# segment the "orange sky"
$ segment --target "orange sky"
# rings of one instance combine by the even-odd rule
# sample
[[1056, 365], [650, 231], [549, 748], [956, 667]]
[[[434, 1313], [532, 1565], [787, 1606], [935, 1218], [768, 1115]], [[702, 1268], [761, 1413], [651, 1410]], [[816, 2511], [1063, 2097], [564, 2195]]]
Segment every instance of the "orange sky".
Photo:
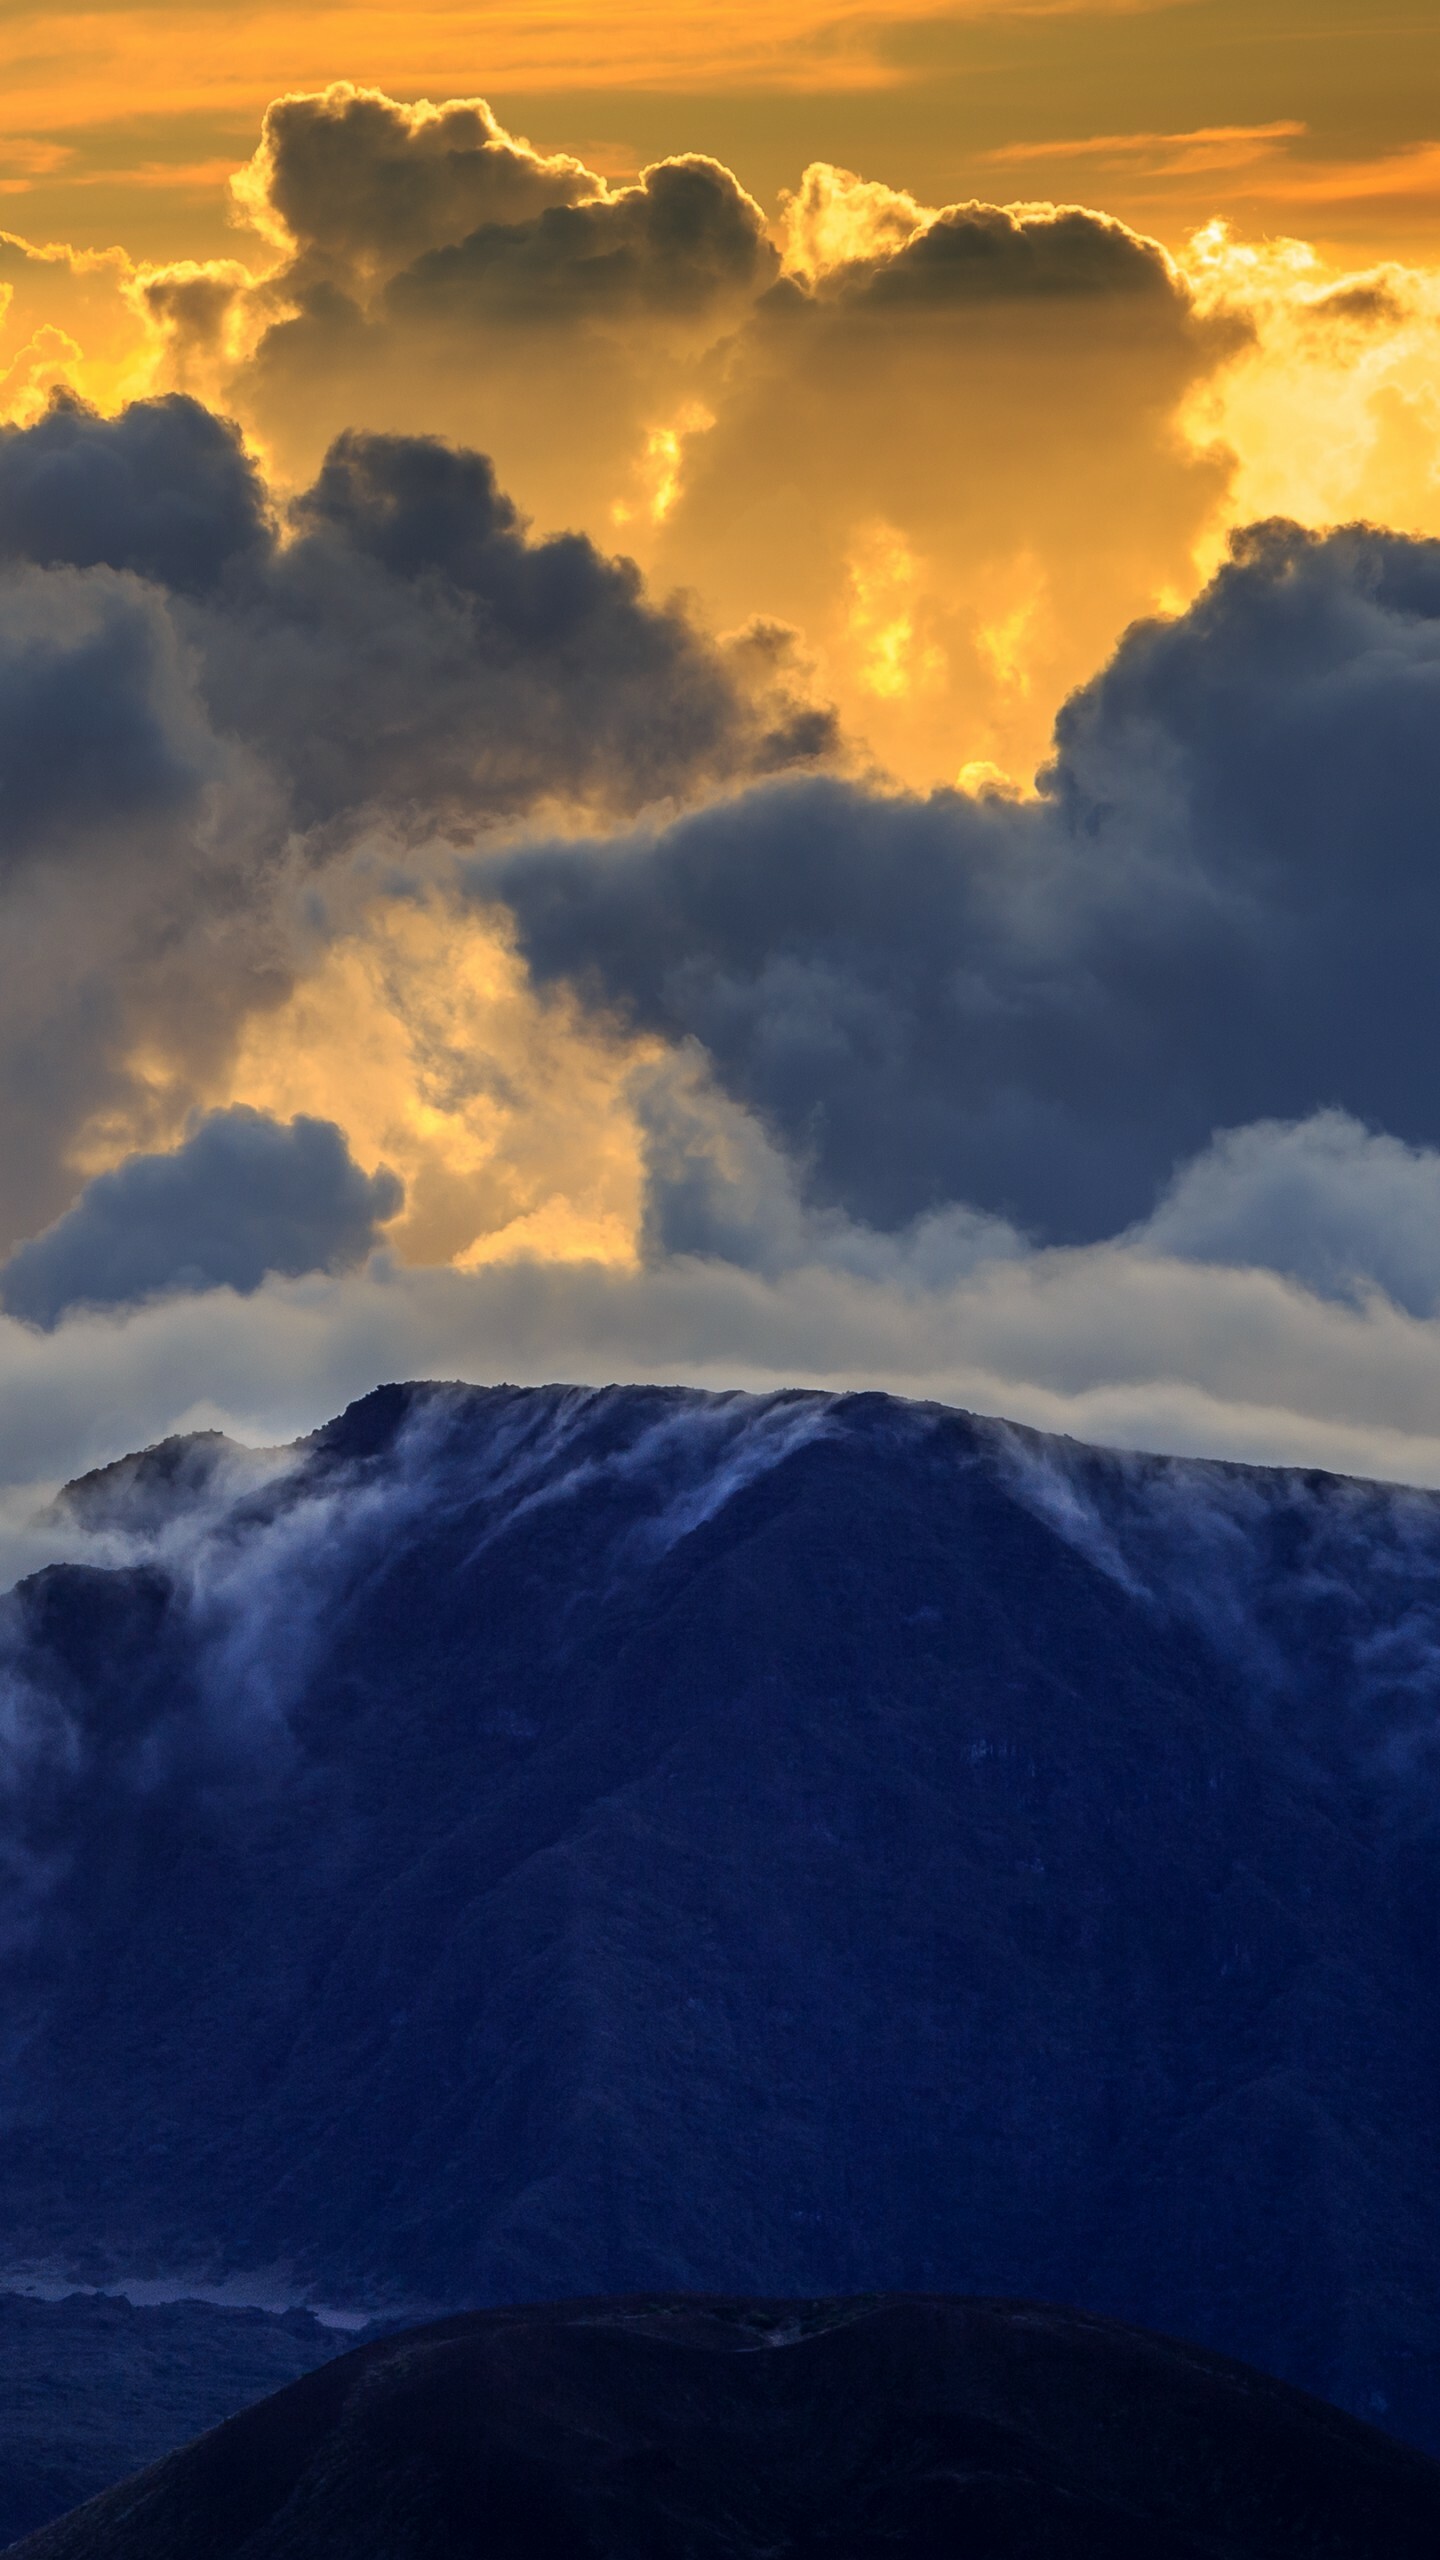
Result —
[[815, 157], [843, 163], [934, 200], [1055, 196], [1099, 202], [1171, 242], [1216, 213], [1268, 230], [1295, 229], [1358, 254], [1432, 255], [1440, 241], [1440, 13], [1430, 0], [1390, 0], [1376, 12], [1343, 0], [1159, 0], [773, 0], [765, 9], [638, 0], [589, 8], [580, 0], [388, 8], [345, 1], [294, 9], [193, 0], [61, 9], [12, 0], [0, 26], [0, 185], [10, 220], [29, 237], [124, 243], [141, 255], [213, 254], [224, 239], [223, 172], [247, 155], [263, 105], [279, 91], [348, 77], [406, 99], [483, 92], [509, 124], [617, 171], [672, 149], [712, 150], [766, 200]]

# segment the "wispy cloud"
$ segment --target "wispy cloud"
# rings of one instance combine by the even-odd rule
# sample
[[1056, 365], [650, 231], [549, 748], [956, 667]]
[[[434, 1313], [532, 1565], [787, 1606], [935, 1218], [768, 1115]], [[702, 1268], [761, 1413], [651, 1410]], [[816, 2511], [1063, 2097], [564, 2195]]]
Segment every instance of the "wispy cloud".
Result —
[[1364, 159], [1293, 163], [1271, 183], [1250, 188], [1251, 194], [1279, 196], [1299, 206], [1340, 205], [1350, 203], [1422, 203], [1433, 209], [1440, 208], [1440, 140], [1419, 140], [1396, 151]]
[[1275, 157], [1278, 146], [1304, 135], [1308, 127], [1291, 119], [1255, 125], [1218, 125], [1177, 132], [1137, 132], [1013, 142], [981, 153], [983, 165], [999, 167], [1058, 161], [1086, 161], [1099, 167], [1112, 166], [1158, 177], [1186, 178], [1208, 173], [1243, 169]]
[[16, 135], [0, 142], [0, 194], [22, 194], [28, 192], [38, 180], [55, 175], [74, 157], [73, 147], [51, 139]]

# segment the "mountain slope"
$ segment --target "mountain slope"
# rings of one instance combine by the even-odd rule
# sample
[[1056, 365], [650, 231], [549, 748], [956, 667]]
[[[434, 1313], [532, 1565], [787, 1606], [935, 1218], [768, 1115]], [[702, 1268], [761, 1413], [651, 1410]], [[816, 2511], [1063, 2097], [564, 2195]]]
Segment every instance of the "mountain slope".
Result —
[[1435, 1762], [1440, 1503], [1318, 1476], [1109, 1456], [889, 1398], [413, 1388], [381, 1390], [297, 1449], [252, 1459], [205, 1438], [103, 1471], [68, 1497], [95, 1562], [37, 1575], [7, 1605], [5, 2014], [11, 2025], [0, 2183], [10, 2255], [94, 2276], [290, 2267], [296, 2291], [343, 2304], [444, 2304], [645, 2288], [813, 2294], [897, 2286], [1065, 2299], [1205, 2341], [1440, 2447], [1440, 2084]]
[[1440, 2466], [1249, 2370], [1129, 2329], [1034, 2306], [877, 2297], [828, 2303], [598, 2302], [467, 2316], [355, 2351], [18, 2547], [31, 2560], [309, 2560], [575, 2560], [767, 2560], [789, 2552], [856, 2560], [966, 2553], [976, 2560], [1358, 2560], [1430, 2560], [1440, 2534]]
[[333, 2359], [346, 2341], [302, 2312], [280, 2314], [186, 2302], [147, 2304], [78, 2295], [53, 2303], [0, 2293], [0, 2546], [48, 2521], [321, 2363]]

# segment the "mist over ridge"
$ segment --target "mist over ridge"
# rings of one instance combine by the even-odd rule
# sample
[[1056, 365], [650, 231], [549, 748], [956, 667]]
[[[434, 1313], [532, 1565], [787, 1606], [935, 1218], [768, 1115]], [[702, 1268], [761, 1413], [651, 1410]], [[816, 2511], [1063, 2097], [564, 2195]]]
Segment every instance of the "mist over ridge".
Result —
[[1121, 1457], [881, 1396], [389, 1387], [263, 1466], [213, 1438], [122, 1462], [66, 1497], [98, 1560], [39, 1573], [6, 1602], [5, 1969], [18, 2042], [0, 2172], [16, 2263], [203, 2279], [288, 2266], [296, 2297], [380, 2308], [649, 2287], [808, 2293], [901, 2285], [1079, 2301], [1246, 2357], [1427, 2444], [1440, 2440], [1428, 2227], [1437, 2057], [1429, 2031], [1440, 1512], [1434, 1497], [1300, 1472]]

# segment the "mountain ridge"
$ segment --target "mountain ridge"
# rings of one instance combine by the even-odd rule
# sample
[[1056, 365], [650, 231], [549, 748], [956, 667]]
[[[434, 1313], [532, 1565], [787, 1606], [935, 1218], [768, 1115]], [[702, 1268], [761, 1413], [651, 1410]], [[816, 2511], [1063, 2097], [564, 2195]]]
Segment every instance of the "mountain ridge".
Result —
[[1440, 2244], [1432, 2235], [1440, 2047], [1427, 1993], [1440, 1934], [1433, 1771], [1440, 1634], [1440, 1501], [1358, 1479], [1108, 1453], [890, 1397], [426, 1386], [382, 1389], [288, 1451], [163, 1462], [127, 1534], [109, 1492], [98, 1563], [48, 1567], [4, 1603], [12, 1739], [1, 1954], [15, 2034], [0, 2183], [11, 2255], [131, 2272], [289, 2266], [297, 2295], [373, 2307], [644, 2287], [808, 2293], [910, 2287], [1068, 2299], [1239, 2355], [1432, 2446], [1440, 2442]]

